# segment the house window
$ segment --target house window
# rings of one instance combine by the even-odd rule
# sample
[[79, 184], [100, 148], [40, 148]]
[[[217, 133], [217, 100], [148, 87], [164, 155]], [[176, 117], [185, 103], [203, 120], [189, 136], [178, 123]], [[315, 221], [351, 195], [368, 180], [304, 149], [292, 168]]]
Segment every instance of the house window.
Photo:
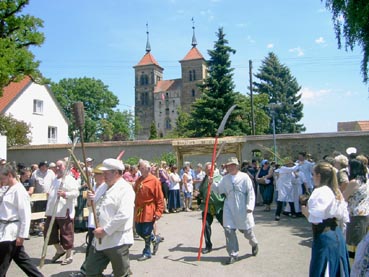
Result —
[[49, 126], [48, 129], [48, 143], [56, 143], [57, 141], [57, 127], [53, 127]]
[[166, 129], [171, 129], [171, 123], [170, 119], [166, 119], [165, 124]]
[[34, 99], [33, 104], [33, 113], [39, 114], [43, 114], [43, 101], [41, 100]]

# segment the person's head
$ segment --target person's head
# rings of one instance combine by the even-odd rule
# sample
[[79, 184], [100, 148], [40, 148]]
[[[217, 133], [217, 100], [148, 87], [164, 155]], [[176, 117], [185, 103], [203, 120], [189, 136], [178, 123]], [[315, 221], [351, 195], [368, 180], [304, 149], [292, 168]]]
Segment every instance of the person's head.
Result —
[[366, 168], [367, 166], [368, 168], [368, 158], [364, 155], [359, 155], [355, 158], [358, 160], [362, 161], [362, 162]]
[[48, 168], [51, 170], [56, 174], [56, 164], [53, 162], [50, 163]]
[[124, 170], [124, 166], [121, 160], [116, 159], [112, 158], [109, 158], [104, 160], [101, 167], [98, 168], [102, 171], [103, 171], [103, 175], [105, 180], [105, 183], [110, 187], [114, 185], [122, 176]]
[[335, 155], [334, 160], [335, 160], [334, 167], [338, 169], [338, 170], [344, 168], [346, 168], [348, 165], [348, 158], [344, 155], [341, 154], [336, 156]]
[[93, 169], [92, 173], [93, 171], [95, 181], [97, 186], [98, 186], [105, 182], [104, 173], [101, 168], [102, 168], [103, 164], [99, 164]]
[[131, 170], [131, 174], [134, 175], [138, 172], [138, 170], [137, 165], [132, 165], [130, 169]]
[[200, 163], [198, 163], [197, 166], [197, 172], [201, 172], [203, 169], [203, 165]]
[[334, 168], [331, 164], [328, 163], [323, 161], [316, 164], [313, 171], [313, 177], [315, 186], [318, 187], [326, 186], [330, 187], [337, 197], [339, 193], [339, 191], [336, 172]]
[[11, 186], [17, 182], [16, 178], [17, 176], [17, 171], [16, 167], [10, 164], [11, 163], [6, 163], [0, 167], [0, 183], [3, 185]]
[[306, 152], [299, 152], [298, 155], [298, 160], [300, 161], [304, 161], [306, 158]]
[[86, 166], [88, 167], [92, 167], [93, 165], [93, 163], [94, 159], [89, 157], [87, 158], [86, 159]]
[[126, 172], [130, 172], [131, 170], [131, 165], [126, 163], [127, 164], [124, 164], [125, 169], [123, 170]]
[[166, 161], [161, 161], [160, 163], [160, 167], [164, 169], [168, 166], [167, 165]]
[[349, 180], [357, 179], [361, 179], [364, 182], [368, 181], [367, 180], [366, 176], [367, 174], [367, 169], [364, 165], [362, 161], [357, 159], [351, 159], [349, 162]]
[[210, 175], [211, 167], [211, 162], [206, 162], [204, 166], [204, 170], [207, 176], [208, 175], [209, 176]]
[[251, 163], [247, 160], [244, 160], [241, 165], [241, 168], [245, 168], [249, 166], [250, 164]]
[[145, 178], [148, 176], [151, 170], [151, 167], [149, 161], [140, 159], [138, 165], [138, 169], [140, 170], [141, 174], [142, 177]]
[[57, 177], [57, 178], [61, 178], [63, 176], [66, 169], [66, 162], [63, 160], [58, 160], [56, 163], [56, 169], [55, 173]]
[[264, 159], [263, 161], [262, 159], [261, 166], [264, 168], [262, 169], [267, 169], [270, 165], [270, 164], [268, 160]]
[[239, 169], [239, 163], [237, 158], [236, 157], [232, 157], [230, 158], [229, 158], [226, 164], [225, 164], [227, 172], [228, 173], [232, 175], [238, 174], [237, 173]]
[[38, 164], [38, 168], [41, 172], [45, 173], [48, 169], [48, 162], [46, 161], [42, 161]]
[[20, 177], [22, 181], [28, 180], [31, 176], [32, 173], [30, 168], [26, 167], [20, 170]]
[[185, 173], [189, 173], [190, 171], [190, 166], [185, 166], [183, 169], [183, 170]]
[[172, 165], [171, 168], [171, 172], [176, 173], [178, 172], [178, 168], [177, 165]]

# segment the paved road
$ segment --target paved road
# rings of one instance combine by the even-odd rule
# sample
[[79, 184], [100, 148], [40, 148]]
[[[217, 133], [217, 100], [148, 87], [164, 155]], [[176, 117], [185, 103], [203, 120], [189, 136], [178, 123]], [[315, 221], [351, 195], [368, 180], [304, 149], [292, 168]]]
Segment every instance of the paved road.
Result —
[[[130, 251], [132, 276], [168, 276], [172, 277], [193, 276], [285, 276], [308, 276], [308, 272], [311, 250], [311, 229], [305, 218], [294, 219], [283, 215], [279, 222], [274, 221], [274, 209], [270, 213], [262, 211], [262, 207], [257, 207], [254, 214], [256, 223], [255, 233], [259, 242], [259, 253], [255, 258], [251, 254], [251, 247], [241, 233], [238, 233], [240, 248], [240, 260], [233, 265], [222, 265], [227, 257], [224, 234], [222, 228], [217, 222], [213, 222], [213, 251], [206, 255], [202, 255], [201, 261], [197, 261], [197, 252], [199, 244], [201, 228], [201, 213], [197, 211], [165, 215], [159, 222], [159, 232], [165, 239], [160, 245], [158, 253], [149, 260], [142, 262], [136, 261], [140, 255], [144, 245], [143, 240], [136, 240]], [[85, 241], [85, 233], [80, 233], [75, 236], [74, 260], [72, 264], [64, 266], [57, 264], [51, 264], [50, 260], [54, 253], [53, 247], [49, 246], [46, 262], [42, 270], [45, 276], [63, 277], [77, 271], [84, 259]], [[25, 243], [26, 252], [32, 257], [34, 264], [39, 263], [43, 239], [38, 237], [33, 237]], [[24, 276], [23, 272], [13, 263], [6, 276]], [[110, 266], [105, 272], [107, 274], [112, 272]]]

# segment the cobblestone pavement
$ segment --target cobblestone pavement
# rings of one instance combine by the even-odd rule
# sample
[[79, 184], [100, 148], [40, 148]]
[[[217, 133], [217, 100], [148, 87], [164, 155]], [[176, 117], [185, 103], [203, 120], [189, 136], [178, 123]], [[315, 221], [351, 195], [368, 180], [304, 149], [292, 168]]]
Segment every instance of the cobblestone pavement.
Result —
[[[255, 257], [251, 255], [251, 247], [241, 233], [237, 232], [240, 246], [240, 253], [239, 260], [231, 265], [222, 265], [227, 258], [224, 233], [219, 223], [214, 221], [212, 231], [213, 252], [201, 256], [201, 260], [197, 261], [197, 253], [199, 245], [201, 229], [201, 211], [184, 212], [172, 214], [165, 214], [158, 224], [158, 231], [164, 239], [160, 246], [157, 254], [150, 259], [142, 262], [137, 261], [145, 244], [139, 238], [130, 249], [131, 269], [134, 276], [168, 276], [172, 277], [191, 276], [286, 276], [308, 276], [308, 271], [311, 252], [311, 229], [305, 218], [299, 218], [295, 219], [282, 215], [280, 222], [274, 221], [274, 209], [270, 212], [263, 212], [262, 207], [256, 207], [254, 214], [256, 224], [255, 233], [259, 242], [259, 254]], [[50, 260], [55, 251], [53, 247], [49, 247], [45, 264], [41, 270], [45, 276], [64, 277], [78, 271], [84, 259], [86, 233], [77, 233], [75, 237], [74, 259], [73, 263], [63, 266], [59, 263], [51, 264]], [[25, 242], [25, 248], [35, 264], [39, 264], [43, 242], [41, 237], [33, 237]], [[6, 276], [26, 276], [13, 262]], [[104, 273], [108, 274], [112, 272], [110, 265]]]

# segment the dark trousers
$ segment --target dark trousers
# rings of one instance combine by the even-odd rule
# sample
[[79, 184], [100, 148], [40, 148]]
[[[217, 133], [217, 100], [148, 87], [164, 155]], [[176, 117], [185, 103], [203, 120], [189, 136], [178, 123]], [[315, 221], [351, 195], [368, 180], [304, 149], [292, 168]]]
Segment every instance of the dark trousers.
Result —
[[[277, 201], [277, 205], [276, 216], [280, 216], [280, 215], [282, 211], [283, 203], [285, 202], [281, 201]], [[287, 202], [289, 203], [292, 215], [295, 215], [296, 214], [295, 209], [294, 202]]]
[[[211, 232], [211, 227], [214, 217], [216, 217], [216, 218], [221, 225], [223, 226], [223, 210], [222, 210], [214, 215], [207, 213], [206, 220], [205, 228], [204, 232], [205, 244], [205, 248], [208, 249], [212, 249], [211, 235], [212, 231]], [[202, 220], [204, 217], [204, 212], [202, 212]]]
[[144, 239], [145, 243], [145, 246], [143, 251], [142, 254], [147, 256], [151, 257], [151, 243], [155, 238], [155, 236], [153, 234], [153, 228], [154, 222], [144, 222], [142, 223], [136, 223], [136, 232], [140, 237]]
[[85, 263], [86, 263], [87, 258], [89, 254], [89, 250], [91, 247], [94, 236], [93, 231], [96, 229], [94, 228], [88, 228], [87, 239], [87, 245], [86, 249], [85, 260], [80, 269], [81, 272], [85, 273], [86, 271]]
[[6, 273], [9, 267], [12, 260], [18, 265], [27, 276], [33, 276], [37, 277], [40, 276], [44, 276], [39, 271], [36, 266], [32, 263], [30, 257], [26, 253], [23, 246], [16, 246], [16, 241], [7, 241], [5, 242], [0, 242], [0, 277], [6, 276]]

